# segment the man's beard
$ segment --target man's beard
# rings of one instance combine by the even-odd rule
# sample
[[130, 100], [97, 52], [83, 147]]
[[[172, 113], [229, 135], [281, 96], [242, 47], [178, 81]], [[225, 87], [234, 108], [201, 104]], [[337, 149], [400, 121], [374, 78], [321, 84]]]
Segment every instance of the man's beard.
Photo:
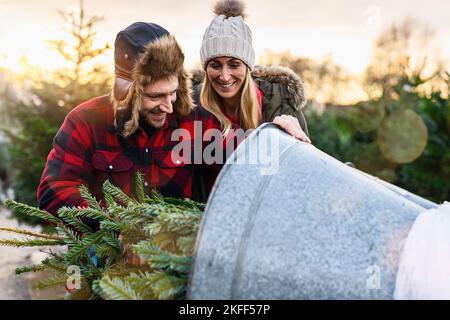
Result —
[[166, 120], [166, 113], [162, 112], [161, 112], [159, 108], [154, 109], [156, 110], [146, 111], [145, 110], [140, 112], [140, 117], [146, 121], [149, 125], [155, 128], [161, 128], [164, 124]]

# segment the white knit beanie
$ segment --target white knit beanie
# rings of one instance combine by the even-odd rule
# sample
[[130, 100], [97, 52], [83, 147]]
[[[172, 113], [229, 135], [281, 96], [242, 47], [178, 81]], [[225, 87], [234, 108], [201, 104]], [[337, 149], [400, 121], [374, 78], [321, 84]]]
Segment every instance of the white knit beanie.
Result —
[[245, 17], [244, 11], [245, 7], [241, 1], [237, 0], [222, 0], [217, 2], [214, 8], [214, 12], [216, 16], [206, 30], [203, 39], [200, 52], [201, 62], [204, 69], [210, 59], [221, 56], [225, 56], [237, 58], [241, 60], [253, 71], [255, 60], [255, 53], [252, 44], [252, 34], [250, 29], [244, 21]]

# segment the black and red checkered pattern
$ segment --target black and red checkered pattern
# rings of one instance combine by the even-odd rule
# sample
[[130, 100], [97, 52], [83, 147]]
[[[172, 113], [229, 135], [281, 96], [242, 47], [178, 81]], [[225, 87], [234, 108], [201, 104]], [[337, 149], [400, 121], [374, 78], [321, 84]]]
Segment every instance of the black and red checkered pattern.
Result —
[[[68, 115], [54, 139], [53, 148], [48, 156], [47, 163], [41, 178], [37, 194], [39, 207], [55, 214], [61, 206], [84, 206], [88, 205], [81, 199], [77, 186], [85, 184], [98, 199], [102, 199], [101, 187], [104, 181], [108, 179], [128, 194], [133, 193], [134, 177], [137, 170], [143, 173], [147, 193], [152, 188], [157, 188], [164, 196], [183, 197], [191, 197], [194, 165], [182, 158], [171, 157], [171, 150], [179, 141], [171, 141], [171, 133], [178, 128], [184, 128], [193, 133], [197, 113], [193, 112], [181, 120], [177, 120], [175, 116], [169, 115], [163, 128], [157, 129], [143, 125], [130, 137], [124, 138], [114, 126], [114, 112], [108, 96], [101, 96], [88, 101], [73, 109]], [[118, 128], [123, 124], [126, 115], [118, 115]], [[206, 119], [205, 123], [212, 125], [218, 125], [215, 121]], [[204, 112], [202, 116], [213, 117]]]
[[[164, 196], [191, 198], [193, 194], [194, 177], [202, 176], [206, 184], [206, 193], [208, 194], [223, 164], [206, 164], [194, 162], [195, 146], [194, 139], [199, 139], [202, 152], [208, 143], [202, 138], [207, 129], [221, 130], [221, 126], [216, 117], [201, 107], [197, 107], [187, 116], [179, 120], [173, 115], [169, 115], [164, 126], [158, 130], [142, 123], [137, 131], [129, 137], [125, 138], [120, 133], [124, 123], [130, 117], [129, 113], [117, 114], [117, 129], [114, 123], [114, 113], [109, 96], [101, 96], [81, 104], [69, 113], [54, 139], [53, 148], [49, 154], [37, 193], [39, 207], [55, 215], [60, 206], [87, 206], [77, 188], [84, 183], [98, 200], [102, 200], [101, 185], [108, 179], [123, 190], [126, 194], [132, 195], [136, 170], [144, 174], [146, 192], [150, 192], [151, 188], [155, 188]], [[172, 141], [172, 132], [181, 128], [188, 133], [187, 138], [182, 136], [181, 141], [188, 139], [191, 150], [190, 158], [186, 155], [175, 156], [173, 149], [180, 141]], [[195, 121], [201, 121], [201, 131], [195, 130]], [[233, 129], [239, 129], [238, 119], [233, 119]], [[231, 139], [224, 139], [221, 148], [226, 151], [226, 145]], [[258, 99], [262, 104], [262, 95], [258, 89]]]

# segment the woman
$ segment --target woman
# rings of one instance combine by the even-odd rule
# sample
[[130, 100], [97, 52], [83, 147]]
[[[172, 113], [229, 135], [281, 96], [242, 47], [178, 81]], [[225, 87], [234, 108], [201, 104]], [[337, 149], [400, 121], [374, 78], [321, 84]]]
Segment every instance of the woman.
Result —
[[[235, 135], [229, 134], [231, 130], [244, 129], [254, 129], [262, 123], [273, 121], [294, 137], [304, 142], [311, 143], [307, 133], [306, 121], [301, 110], [305, 103], [303, 82], [296, 74], [287, 68], [275, 67], [268, 68], [260, 67], [254, 67], [255, 55], [252, 45], [251, 31], [244, 21], [245, 16], [243, 3], [237, 0], [221, 0], [214, 7], [215, 17], [206, 30], [203, 39], [200, 52], [203, 70], [195, 72], [193, 77], [194, 99], [199, 107], [198, 112], [205, 128], [215, 127], [222, 130], [225, 145], [230, 141], [236, 146]], [[206, 201], [210, 191], [221, 167], [220, 165], [209, 165], [200, 170], [194, 175], [195, 184], [193, 190], [202, 190], [199, 195], [195, 195], [195, 199]]]
[[[252, 45], [251, 31], [244, 21], [245, 16], [243, 3], [237, 0], [220, 0], [214, 8], [215, 17], [205, 32], [201, 47], [201, 62], [206, 74], [197, 73], [194, 77], [195, 92], [198, 104], [215, 116], [221, 125], [224, 135], [234, 128], [253, 129], [263, 122], [273, 121], [278, 124], [293, 136], [305, 142], [311, 142], [307, 134], [307, 128], [305, 119], [301, 110], [305, 103], [303, 83], [297, 75], [287, 68], [273, 68], [254, 67], [255, 55]], [[203, 79], [201, 84], [197, 84]]]

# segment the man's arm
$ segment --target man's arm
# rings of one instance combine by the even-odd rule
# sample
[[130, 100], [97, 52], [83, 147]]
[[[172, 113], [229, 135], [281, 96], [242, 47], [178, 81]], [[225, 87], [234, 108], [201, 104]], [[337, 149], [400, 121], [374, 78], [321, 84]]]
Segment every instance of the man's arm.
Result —
[[53, 148], [48, 156], [46, 166], [43, 172], [37, 194], [39, 207], [56, 216], [58, 209], [64, 206], [87, 206], [87, 202], [82, 199], [78, 189], [81, 184], [87, 185], [92, 175], [92, 168], [89, 160], [92, 154], [92, 142], [90, 136], [90, 132], [87, 124], [82, 120], [72, 111], [66, 117], [63, 124], [56, 135], [53, 142]]

